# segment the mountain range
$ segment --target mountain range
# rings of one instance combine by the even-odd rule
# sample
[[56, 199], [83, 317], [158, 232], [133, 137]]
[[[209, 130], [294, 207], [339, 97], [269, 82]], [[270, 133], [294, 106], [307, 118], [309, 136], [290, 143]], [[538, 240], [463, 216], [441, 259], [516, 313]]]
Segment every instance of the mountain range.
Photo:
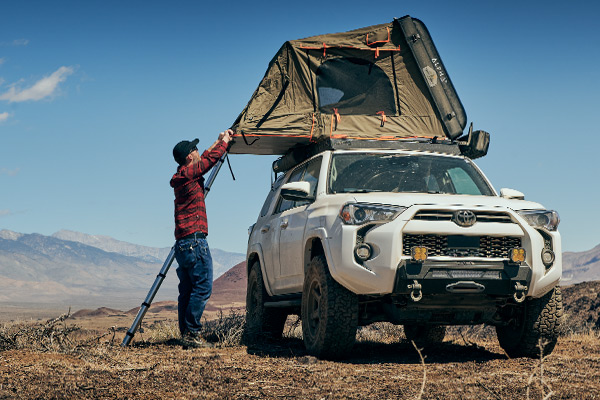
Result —
[[573, 284], [588, 281], [593, 281], [600, 280], [600, 245], [599, 245], [590, 250], [581, 252], [563, 252], [563, 280], [564, 284]]
[[[81, 307], [101, 304], [111, 307], [126, 307], [138, 305], [144, 300], [171, 248], [157, 248], [142, 246], [120, 241], [106, 236], [97, 236], [71, 231], [60, 231], [50, 236], [35, 234], [24, 234], [7, 230], [0, 230], [0, 304], [27, 305], [34, 307], [51, 305]], [[213, 257], [214, 274], [215, 280], [232, 267], [245, 259], [245, 254], [229, 252], [214, 248], [210, 250]], [[177, 298], [177, 277], [174, 270], [178, 265], [174, 262], [155, 299], [172, 300]]]

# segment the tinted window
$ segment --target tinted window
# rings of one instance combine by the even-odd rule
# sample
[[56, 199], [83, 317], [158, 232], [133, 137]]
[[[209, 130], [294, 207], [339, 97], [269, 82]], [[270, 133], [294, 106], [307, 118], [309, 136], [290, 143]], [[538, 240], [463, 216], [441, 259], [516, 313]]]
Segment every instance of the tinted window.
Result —
[[[322, 157], [317, 158], [310, 161], [310, 162], [299, 167], [292, 173], [288, 182], [304, 181], [309, 182], [312, 196], [315, 198]], [[280, 213], [289, 209], [300, 206], [311, 203], [307, 200], [303, 201], [292, 201], [284, 199], [280, 196], [278, 205], [275, 213]]]
[[267, 214], [271, 204], [273, 200], [273, 197], [281, 185], [283, 181], [284, 175], [280, 175], [276, 181], [274, 182], [268, 195], [261, 209], [260, 214], [261, 218]]
[[396, 108], [393, 87], [388, 77], [383, 70], [371, 62], [356, 58], [339, 58], [326, 61], [318, 68], [316, 81], [320, 112], [333, 113], [333, 108], [337, 108], [339, 113], [348, 115], [357, 114], [375, 114], [380, 111], [384, 111], [388, 115], [396, 115]]
[[330, 193], [369, 192], [413, 192], [480, 195], [493, 195], [491, 189], [476, 168], [467, 159], [422, 155], [391, 154], [379, 153], [347, 153], [345, 154], [335, 154], [332, 159], [330, 168], [328, 189]]

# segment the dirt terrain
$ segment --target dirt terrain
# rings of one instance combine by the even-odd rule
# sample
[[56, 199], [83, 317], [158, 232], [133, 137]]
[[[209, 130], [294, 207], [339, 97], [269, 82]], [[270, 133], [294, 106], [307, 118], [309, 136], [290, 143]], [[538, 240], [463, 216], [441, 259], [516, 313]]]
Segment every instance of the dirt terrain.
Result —
[[308, 399], [527, 399], [541, 399], [550, 394], [552, 399], [600, 399], [600, 340], [598, 336], [576, 335], [561, 339], [554, 353], [540, 365], [540, 360], [524, 359], [508, 359], [494, 341], [481, 340], [468, 344], [459, 337], [451, 337], [440, 347], [424, 351], [424, 364], [413, 345], [402, 340], [387, 342], [359, 341], [351, 357], [341, 361], [322, 361], [306, 355], [299, 339], [289, 338], [252, 348], [241, 346], [210, 349], [184, 350], [174, 343], [139, 343], [129, 348], [121, 348], [116, 342], [95, 346], [78, 353], [68, 354], [23, 350], [11, 350], [0, 353], [0, 398], [42, 398], [65, 399], [83, 398], [158, 399], [256, 399], [260, 398], [275, 399], [287, 398]]
[[284, 339], [249, 347], [239, 343], [243, 319], [240, 313], [218, 314], [216, 306], [209, 314], [217, 318], [208, 322], [206, 336], [218, 346], [213, 349], [182, 349], [178, 342], [176, 324], [176, 304], [172, 302], [155, 303], [130, 348], [119, 346], [137, 310], [124, 311], [111, 309], [81, 310], [64, 321], [60, 318], [49, 322], [7, 323], [0, 327], [0, 393], [0, 399], [72, 399], [76, 398], [161, 399], [284, 399], [544, 399], [600, 399], [600, 333], [597, 329], [600, 304], [600, 281], [563, 288], [566, 315], [565, 331], [553, 353], [543, 360], [522, 358], [509, 359], [498, 345], [492, 328], [452, 329], [441, 346], [421, 350], [421, 354], [405, 339], [401, 328], [388, 324], [377, 324], [361, 329], [357, 336], [357, 343], [347, 359], [334, 361], [319, 360], [306, 354], [295, 318], [290, 316]]

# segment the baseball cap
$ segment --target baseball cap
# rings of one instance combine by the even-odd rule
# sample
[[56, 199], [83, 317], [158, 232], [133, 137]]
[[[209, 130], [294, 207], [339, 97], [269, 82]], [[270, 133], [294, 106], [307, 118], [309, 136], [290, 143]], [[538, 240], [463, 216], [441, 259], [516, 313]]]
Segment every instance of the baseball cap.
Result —
[[173, 149], [173, 156], [176, 162], [180, 165], [185, 164], [185, 160], [192, 150], [196, 147], [200, 140], [196, 138], [192, 141], [183, 140], [178, 143]]

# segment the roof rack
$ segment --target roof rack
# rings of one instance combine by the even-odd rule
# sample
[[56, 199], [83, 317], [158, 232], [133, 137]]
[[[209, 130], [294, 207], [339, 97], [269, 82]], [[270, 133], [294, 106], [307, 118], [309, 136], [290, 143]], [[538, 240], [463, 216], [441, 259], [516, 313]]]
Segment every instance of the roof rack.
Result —
[[431, 139], [427, 138], [418, 138], [391, 140], [365, 140], [328, 138], [309, 145], [294, 147], [283, 156], [273, 162], [273, 171], [278, 173], [287, 171], [305, 160], [321, 152], [328, 150], [376, 149], [403, 150], [412, 150], [464, 156], [473, 159], [486, 156], [489, 145], [489, 133], [479, 130], [474, 132], [471, 125], [468, 134], [456, 140], [439, 139], [435, 137]]

